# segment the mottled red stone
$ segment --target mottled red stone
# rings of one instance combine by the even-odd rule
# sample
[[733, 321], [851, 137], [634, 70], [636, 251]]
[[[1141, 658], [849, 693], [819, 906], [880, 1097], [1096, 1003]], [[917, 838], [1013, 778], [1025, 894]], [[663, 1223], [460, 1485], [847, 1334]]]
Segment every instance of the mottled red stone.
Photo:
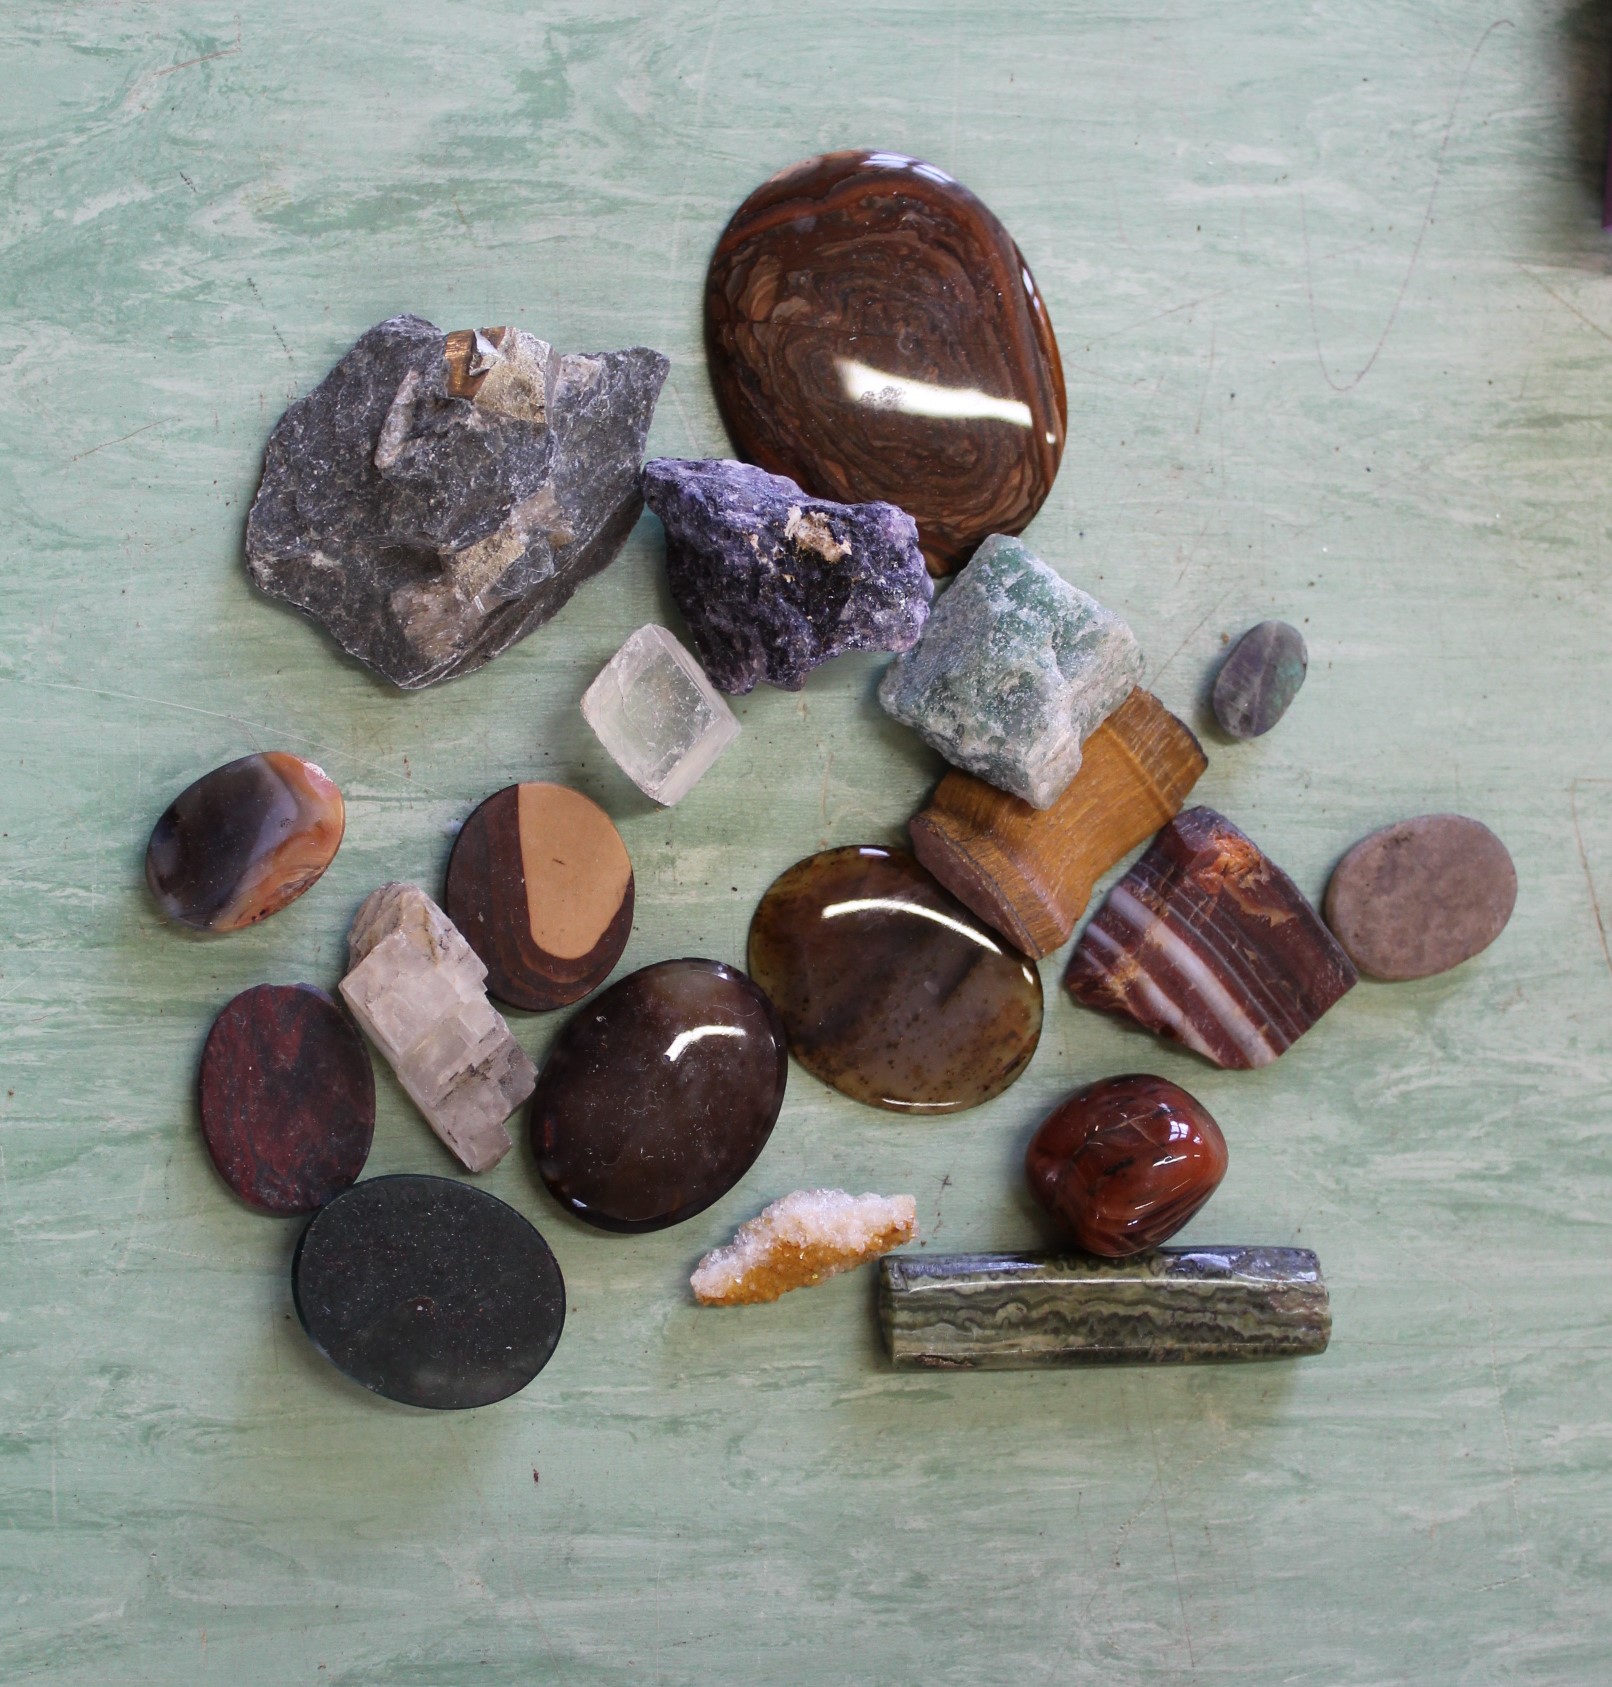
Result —
[[340, 1006], [326, 993], [306, 984], [257, 986], [236, 996], [217, 1017], [204, 1045], [197, 1096], [206, 1146], [222, 1178], [243, 1201], [261, 1212], [282, 1215], [312, 1212], [357, 1180], [370, 1150], [375, 1118], [375, 1092], [371, 1062], [360, 1032]]
[[1022, 254], [994, 213], [943, 170], [898, 153], [851, 150], [809, 158], [769, 178], [735, 211], [711, 258], [705, 301], [708, 360], [719, 404], [739, 455], [821, 497], [849, 503], [889, 501], [915, 517], [930, 571], [943, 575], [962, 565], [987, 535], [1020, 533], [1045, 500], [1058, 468], [1066, 432], [1066, 393], [1051, 323]]
[[1184, 813], [1162, 829], [1140, 860], [1115, 887], [1076, 945], [1064, 983], [1074, 999], [1086, 1005], [1129, 1017], [1148, 1030], [1175, 1039], [1223, 1068], [1255, 1068], [1271, 1063], [1359, 981], [1355, 967], [1293, 881], [1248, 837], [1217, 811], [1200, 806]]
[[1031, 1190], [1083, 1251], [1120, 1259], [1160, 1245], [1182, 1228], [1207, 1201], [1225, 1176], [1229, 1151], [1213, 1117], [1188, 1092], [1165, 1080], [1145, 1074], [1106, 1079], [1069, 1097], [1042, 1124], [1027, 1149], [1026, 1168]]

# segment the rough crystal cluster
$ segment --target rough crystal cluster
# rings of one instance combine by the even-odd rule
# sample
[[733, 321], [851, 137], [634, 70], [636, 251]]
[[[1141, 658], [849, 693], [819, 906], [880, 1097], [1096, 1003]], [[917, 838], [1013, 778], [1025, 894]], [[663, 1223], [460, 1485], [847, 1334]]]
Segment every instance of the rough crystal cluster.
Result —
[[747, 694], [759, 681], [798, 690], [816, 665], [850, 650], [905, 651], [918, 641], [934, 591], [913, 518], [889, 503], [844, 504], [808, 497], [794, 481], [736, 461], [658, 459], [646, 464], [642, 478], [645, 501], [666, 527], [668, 581], [708, 676], [723, 692]]
[[770, 1204], [759, 1216], [741, 1225], [732, 1243], [706, 1254], [690, 1279], [697, 1300], [704, 1305], [759, 1304], [854, 1268], [911, 1240], [916, 1233], [916, 1202], [912, 1196], [853, 1195], [838, 1189], [799, 1190]]
[[722, 696], [712, 687], [698, 663], [670, 632], [652, 622], [632, 633], [591, 684], [580, 702], [583, 715], [603, 745], [629, 778], [653, 800], [665, 806], [675, 805], [692, 789], [739, 734], [739, 723]]
[[1017, 540], [998, 534], [988, 539], [935, 607], [917, 647], [897, 659], [880, 686], [880, 699], [888, 713], [916, 730], [949, 761], [1040, 809], [1052, 805], [1080, 769], [1082, 743], [1140, 681], [1144, 659], [1125, 621], [1067, 582]]
[[479, 1172], [497, 1164], [512, 1144], [503, 1122], [533, 1092], [537, 1070], [488, 1001], [484, 986], [487, 969], [438, 906], [414, 884], [390, 883], [373, 892], [360, 907], [349, 931], [350, 969], [339, 988], [357, 1020], [394, 1066], [399, 1081], [439, 1136], [470, 1172]]
[[1165, 826], [1134, 868], [1117, 884], [1076, 945], [1064, 982], [1077, 1002], [1129, 1017], [1148, 1029], [1178, 1041], [1223, 1068], [1261, 1068], [1275, 1060], [1359, 980], [1354, 966], [1295, 884], [1253, 841], [1215, 810], [1198, 806]]
[[638, 478], [647, 431], [669, 363], [660, 353], [643, 347], [593, 354], [558, 354], [545, 342], [515, 327], [444, 334], [419, 317], [404, 314], [367, 331], [315, 391], [286, 410], [269, 439], [262, 481], [247, 522], [247, 562], [255, 583], [319, 619], [344, 648], [403, 688], [417, 688], [480, 667], [555, 614], [581, 584], [613, 560], [642, 509]]

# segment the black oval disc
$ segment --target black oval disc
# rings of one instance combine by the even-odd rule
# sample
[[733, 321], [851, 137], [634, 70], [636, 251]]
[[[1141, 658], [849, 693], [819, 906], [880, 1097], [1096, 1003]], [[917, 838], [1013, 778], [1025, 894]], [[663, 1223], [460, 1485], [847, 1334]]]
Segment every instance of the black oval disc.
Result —
[[301, 1323], [316, 1347], [353, 1381], [394, 1401], [435, 1409], [460, 1409], [489, 1404], [521, 1390], [544, 1368], [559, 1340], [565, 1317], [565, 1289], [559, 1266], [542, 1236], [521, 1213], [489, 1194], [452, 1179], [421, 1175], [397, 1175], [364, 1180], [337, 1196], [309, 1221], [291, 1264], [293, 1296]]

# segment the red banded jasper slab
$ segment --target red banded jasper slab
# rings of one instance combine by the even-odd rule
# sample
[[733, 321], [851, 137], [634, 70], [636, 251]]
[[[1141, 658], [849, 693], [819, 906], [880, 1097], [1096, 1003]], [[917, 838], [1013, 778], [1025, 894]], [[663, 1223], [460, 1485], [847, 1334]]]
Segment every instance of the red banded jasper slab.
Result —
[[1131, 1075], [1106, 1079], [1071, 1096], [1046, 1119], [1027, 1148], [1026, 1167], [1031, 1190], [1082, 1250], [1102, 1257], [1123, 1258], [1160, 1245], [1182, 1228], [1208, 1200], [1224, 1177], [1228, 1160], [1226, 1142], [1212, 1116], [1186, 1091], [1160, 1077]]
[[488, 969], [487, 989], [502, 1001], [530, 1011], [549, 1011], [582, 998], [603, 982], [621, 956], [631, 932], [634, 908], [634, 875], [626, 847], [606, 812], [583, 794], [554, 783], [534, 782], [505, 788], [483, 802], [469, 817], [456, 840], [448, 869], [443, 909]]
[[849, 503], [888, 500], [915, 517], [930, 571], [943, 575], [963, 565], [986, 535], [1020, 533], [1041, 506], [1057, 472], [1066, 432], [1066, 396], [1059, 354], [1047, 314], [1023, 256], [1003, 225], [975, 195], [934, 165], [891, 152], [841, 151], [805, 160], [767, 179], [733, 214], [710, 261], [705, 300], [707, 347], [718, 403], [739, 455], [821, 497]]
[[1077, 1002], [1131, 1018], [1143, 1027], [1180, 1042], [1221, 1067], [1253, 1069], [1273, 1062], [1359, 980], [1354, 965], [1294, 883], [1251, 839], [1215, 810], [1198, 806], [1166, 825], [1134, 868], [1117, 884], [1076, 945], [1064, 983]]
[[312, 1212], [357, 1180], [370, 1150], [375, 1119], [375, 1090], [370, 1056], [354, 1023], [328, 994], [307, 984], [257, 986], [236, 996], [217, 1016], [203, 1048], [197, 1096], [205, 1142], [220, 1176], [245, 1203], [261, 1212], [284, 1215]]
[[164, 915], [180, 924], [215, 932], [235, 931], [277, 913], [312, 886], [332, 862], [343, 836], [346, 815], [340, 791], [319, 766], [286, 752], [273, 751], [248, 756], [214, 769], [183, 791], [158, 820], [147, 846], [147, 884]]

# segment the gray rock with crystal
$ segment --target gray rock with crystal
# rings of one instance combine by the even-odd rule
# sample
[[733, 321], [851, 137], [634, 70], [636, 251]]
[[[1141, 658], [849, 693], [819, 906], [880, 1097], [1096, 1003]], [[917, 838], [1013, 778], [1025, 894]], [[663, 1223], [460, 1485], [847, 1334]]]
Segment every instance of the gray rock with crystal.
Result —
[[350, 970], [340, 983], [341, 993], [357, 1020], [392, 1065], [401, 1084], [437, 1134], [469, 1171], [478, 1172], [495, 1165], [512, 1145], [503, 1121], [532, 1094], [537, 1071], [488, 1000], [483, 984], [488, 970], [444, 912], [416, 885], [394, 882], [376, 889], [359, 908], [348, 933]]
[[807, 496], [794, 481], [737, 461], [656, 459], [646, 464], [641, 478], [645, 501], [666, 527], [668, 581], [707, 674], [723, 692], [746, 694], [760, 681], [798, 691], [814, 666], [853, 650], [904, 651], [918, 641], [934, 591], [912, 517], [889, 503], [842, 504]]
[[890, 715], [910, 726], [952, 763], [1042, 809], [1054, 803], [1080, 769], [1082, 744], [1141, 680], [1143, 656], [1126, 622], [1062, 578], [1013, 537], [991, 535], [937, 603], [917, 646], [894, 663], [881, 682], [879, 698]]
[[247, 529], [247, 563], [255, 584], [317, 618], [344, 648], [403, 688], [417, 688], [476, 669], [557, 613], [579, 585], [613, 561], [642, 508], [637, 478], [654, 406], [669, 366], [662, 354], [646, 348], [563, 356], [524, 330], [505, 328], [443, 334], [421, 318], [404, 314], [369, 329], [314, 391], [288, 408], [272, 432]]

